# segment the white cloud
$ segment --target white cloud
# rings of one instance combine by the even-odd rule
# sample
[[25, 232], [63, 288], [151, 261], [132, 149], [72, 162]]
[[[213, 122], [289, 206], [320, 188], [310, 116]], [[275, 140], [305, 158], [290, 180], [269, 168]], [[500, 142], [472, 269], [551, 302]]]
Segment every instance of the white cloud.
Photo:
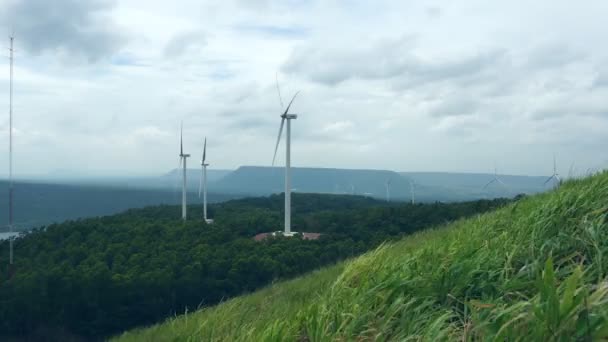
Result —
[[[11, 0], [0, 8], [0, 24], [8, 28], [18, 15], [22, 26], [16, 29], [15, 125], [23, 134], [15, 137], [19, 152], [18, 173], [46, 172], [57, 168], [119, 169], [139, 173], [162, 173], [176, 166], [179, 121], [185, 120], [185, 148], [193, 154], [201, 149], [203, 136], [209, 136], [209, 154], [215, 168], [270, 163], [280, 115], [274, 77], [278, 70], [284, 98], [301, 89], [292, 109], [300, 115], [293, 125], [293, 158], [296, 165], [416, 170], [483, 171], [489, 169], [497, 155], [503, 157], [501, 172], [542, 174], [548, 171], [543, 155], [556, 152], [560, 165], [567, 168], [574, 160], [581, 170], [597, 165], [597, 155], [607, 147], [608, 109], [605, 101], [608, 81], [608, 49], [602, 43], [608, 31], [602, 14], [608, 10], [608, 4], [600, 1], [579, 5], [563, 0], [493, 2], [470, 0], [454, 3], [405, 2], [396, 0], [337, 2], [315, 0], [202, 2], [191, 0], [168, 2], [159, 0], [75, 1]], [[8, 107], [7, 72], [0, 73], [0, 108]], [[6, 142], [7, 118], [0, 117], [0, 139]], [[0, 70], [8, 71], [7, 60], [1, 60]], [[6, 159], [0, 159], [0, 174], [6, 167]], [[6, 155], [6, 144], [0, 144], [0, 155]], [[79, 164], [69, 159], [78, 154]], [[66, 16], [56, 15], [63, 7]]]

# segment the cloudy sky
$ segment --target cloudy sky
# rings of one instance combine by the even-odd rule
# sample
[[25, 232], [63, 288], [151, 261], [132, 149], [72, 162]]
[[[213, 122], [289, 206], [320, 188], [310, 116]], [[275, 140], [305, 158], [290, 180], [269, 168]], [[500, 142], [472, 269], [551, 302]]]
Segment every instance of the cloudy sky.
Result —
[[[186, 152], [193, 154], [189, 164], [199, 163], [204, 135], [208, 137], [208, 157], [214, 168], [235, 168], [241, 165], [270, 165], [282, 110], [274, 81], [277, 72], [284, 102], [297, 90], [302, 90], [292, 109], [300, 115], [293, 125], [293, 164], [299, 166], [390, 169], [402, 171], [491, 171], [496, 163], [501, 173], [541, 175], [551, 173], [553, 152], [563, 175], [573, 165], [578, 172], [608, 166], [608, 25], [608, 2], [601, 0], [576, 2], [563, 0], [460, 1], [362, 0], [230, 0], [220, 1], [176, 0], [0, 0], [0, 31], [15, 32], [15, 167], [17, 174], [43, 174], [63, 169], [90, 175], [154, 175], [178, 166], [179, 124], [183, 119]], [[8, 160], [8, 38], [1, 42], [0, 85], [0, 141], [0, 175], [6, 175]]]

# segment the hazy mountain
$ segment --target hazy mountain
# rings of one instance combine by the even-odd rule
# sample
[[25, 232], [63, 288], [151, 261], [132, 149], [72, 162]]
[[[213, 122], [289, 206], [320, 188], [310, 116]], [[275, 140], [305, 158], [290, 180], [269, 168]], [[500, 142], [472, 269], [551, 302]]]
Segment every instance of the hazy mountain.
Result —
[[[15, 220], [17, 228], [24, 229], [70, 219], [112, 214], [129, 208], [160, 204], [176, 204], [180, 202], [181, 170], [172, 170], [166, 174], [155, 177], [124, 178], [114, 177], [84, 178], [59, 178], [50, 184], [44, 182], [20, 181], [15, 185]], [[393, 200], [411, 200], [410, 180], [413, 181], [416, 202], [447, 201], [461, 201], [483, 198], [512, 197], [520, 193], [535, 193], [549, 189], [543, 185], [545, 177], [499, 175], [500, 179], [507, 185], [493, 184], [484, 190], [483, 186], [493, 178], [492, 174], [470, 173], [408, 172], [399, 173], [386, 170], [358, 170], [323, 168], [292, 168], [292, 188], [296, 192], [364, 195], [380, 199], [386, 199], [386, 183], [390, 180], [390, 195]], [[244, 166], [234, 171], [208, 169], [209, 197], [211, 202], [252, 195], [265, 195], [284, 192], [284, 167], [273, 167]], [[189, 169], [187, 174], [190, 203], [199, 203], [197, 194], [201, 170]], [[0, 181], [0, 208], [8, 208], [6, 182]], [[8, 220], [6, 209], [0, 212], [0, 232], [5, 231], [5, 224]]]
[[[386, 193], [386, 182], [391, 181], [391, 195], [404, 195], [404, 191], [408, 186], [407, 180], [398, 173], [385, 170], [358, 170], [323, 168], [306, 168], [294, 167], [292, 171], [292, 189], [297, 192], [333, 193], [338, 194], [366, 194], [370, 196], [384, 198]], [[243, 166], [210, 185], [210, 189], [221, 192], [257, 194], [279, 193], [284, 191], [284, 168], [277, 167]]]
[[[75, 185], [87, 185], [140, 189], [148, 189], [177, 190], [181, 189], [182, 169], [175, 169], [165, 174], [157, 176], [118, 176], [114, 175], [110, 176], [83, 175], [76, 172], [71, 172], [67, 170], [60, 170], [41, 176], [36, 176], [20, 177], [19, 180], [28, 183], [58, 184]], [[201, 174], [201, 169], [187, 169], [187, 186], [190, 191], [198, 191]], [[213, 169], [207, 169], [208, 182], [213, 182], [220, 179], [233, 170]]]
[[[113, 214], [127, 209], [162, 204], [178, 204], [181, 200], [180, 191], [144, 189], [126, 188], [103, 186], [96, 186], [52, 184], [18, 182], [14, 184], [14, 219], [16, 229], [22, 230], [72, 219]], [[8, 208], [8, 188], [6, 182], [0, 181], [0, 208]], [[209, 193], [209, 202], [217, 202], [238, 197], [232, 195]], [[6, 225], [8, 221], [8, 210], [0, 210], [0, 232], [6, 232]], [[193, 204], [202, 202], [195, 192], [189, 192], [188, 197], [188, 203]], [[176, 218], [181, 214], [176, 211]]]
[[[297, 168], [292, 168], [292, 188], [297, 192], [310, 192], [348, 194], [352, 193], [386, 199], [386, 183], [390, 180], [390, 194], [392, 199], [410, 200], [412, 195], [411, 180], [416, 201], [458, 201], [482, 198], [511, 197], [521, 193], [531, 194], [549, 189], [543, 186], [546, 177], [500, 175], [499, 177], [507, 185], [493, 184], [485, 189], [482, 187], [494, 178], [492, 174], [471, 173], [404, 172], [400, 173], [386, 170], [359, 170], [324, 168]], [[284, 169], [280, 167], [269, 167], [243, 166], [210, 184], [208, 188], [221, 193], [236, 193], [258, 195], [273, 193], [279, 193], [284, 191]]]
[[[165, 188], [181, 188], [183, 169], [174, 169], [158, 178], [158, 184]], [[188, 189], [198, 191], [198, 189], [201, 177], [202, 171], [201, 169], [187, 169], [187, 185]], [[210, 184], [218, 181], [229, 174], [233, 172], [233, 170], [217, 169], [207, 168], [207, 176], [208, 184]]]
[[505, 197], [510, 197], [521, 193], [530, 194], [541, 192], [549, 189], [549, 185], [545, 186], [544, 183], [548, 177], [540, 176], [498, 175], [498, 178], [505, 184], [495, 183], [491, 184], [484, 190], [484, 186], [494, 179], [494, 174], [476, 173], [457, 173], [435, 172], [401, 172], [400, 174], [414, 181], [417, 186], [430, 186], [439, 191], [444, 191], [465, 199], [476, 198], [494, 197], [498, 196]]

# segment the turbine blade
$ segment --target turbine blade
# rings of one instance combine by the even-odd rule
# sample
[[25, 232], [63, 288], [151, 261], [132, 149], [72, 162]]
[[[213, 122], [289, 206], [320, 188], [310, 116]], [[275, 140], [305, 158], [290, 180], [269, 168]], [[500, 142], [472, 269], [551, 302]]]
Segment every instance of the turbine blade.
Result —
[[284, 108], [284, 103], [283, 103], [281, 94], [279, 85], [278, 76], [278, 71], [275, 75], [276, 85], [277, 90], [281, 107], [281, 109]]
[[482, 189], [485, 189], [490, 185], [496, 181], [496, 179], [493, 179], [485, 185], [484, 186]]
[[553, 175], [549, 177], [543, 184], [544, 185], [545, 185], [555, 177], [555, 175]]
[[[180, 133], [180, 156], [183, 155], [183, 121], [181, 122]], [[180, 160], [180, 165], [181, 163], [181, 158]]]
[[205, 136], [204, 144], [204, 148], [202, 160], [203, 162], [203, 165], [206, 159], [206, 138]]
[[278, 149], [284, 125], [284, 123], [286, 119], [283, 117], [281, 121], [280, 127], [276, 144], [273, 158], [272, 165], [273, 167], [275, 162]]
[[299, 93], [299, 91], [295, 93], [286, 109], [283, 115], [287, 115], [288, 112], [292, 104], [296, 97]]

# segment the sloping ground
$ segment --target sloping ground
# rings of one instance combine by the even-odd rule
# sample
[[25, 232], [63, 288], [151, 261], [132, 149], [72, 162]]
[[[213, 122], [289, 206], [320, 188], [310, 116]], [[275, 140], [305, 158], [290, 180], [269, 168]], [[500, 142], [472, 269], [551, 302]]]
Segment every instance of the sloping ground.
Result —
[[566, 182], [559, 190], [525, 199], [498, 211], [454, 223], [444, 228], [419, 233], [394, 244], [385, 246], [343, 265], [332, 267], [289, 282], [275, 285], [252, 295], [234, 299], [216, 307], [179, 317], [157, 326], [124, 334], [119, 341], [213, 340], [249, 341], [268, 340], [318, 341], [349, 340], [504, 340], [541, 341], [600, 340], [608, 338], [608, 284], [606, 280], [608, 269], [608, 172], [582, 180]]

